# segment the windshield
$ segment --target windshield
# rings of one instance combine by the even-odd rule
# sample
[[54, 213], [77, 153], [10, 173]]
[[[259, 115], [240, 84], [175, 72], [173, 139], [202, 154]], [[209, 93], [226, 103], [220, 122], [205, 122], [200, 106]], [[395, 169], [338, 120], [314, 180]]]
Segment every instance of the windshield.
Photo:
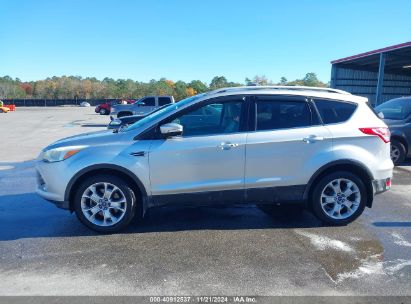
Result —
[[205, 95], [206, 94], [198, 94], [200, 95], [193, 96], [182, 100], [178, 102], [164, 107], [158, 110], [153, 112], [147, 116], [131, 125], [123, 130], [122, 131], [122, 132], [126, 132], [137, 129], [141, 127], [149, 124], [159, 118], [163, 116], [165, 117], [166, 116], [170, 113], [179, 108], [180, 108]]
[[393, 99], [386, 102], [376, 107], [375, 109], [377, 113], [382, 112], [384, 115], [384, 119], [398, 120], [402, 120], [407, 118], [411, 113], [411, 98], [403, 98], [399, 99]]

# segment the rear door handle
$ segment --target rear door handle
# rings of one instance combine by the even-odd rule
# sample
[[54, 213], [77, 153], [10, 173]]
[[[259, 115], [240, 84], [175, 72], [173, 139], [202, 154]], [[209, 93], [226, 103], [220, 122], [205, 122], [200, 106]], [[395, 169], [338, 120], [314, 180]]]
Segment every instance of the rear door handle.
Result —
[[228, 150], [232, 148], [238, 147], [239, 145], [234, 143], [226, 142], [222, 142], [221, 144], [217, 146], [219, 149], [224, 150]]
[[306, 143], [315, 143], [315, 142], [324, 140], [324, 137], [322, 137], [314, 135], [309, 135], [308, 137], [304, 137], [303, 140]]

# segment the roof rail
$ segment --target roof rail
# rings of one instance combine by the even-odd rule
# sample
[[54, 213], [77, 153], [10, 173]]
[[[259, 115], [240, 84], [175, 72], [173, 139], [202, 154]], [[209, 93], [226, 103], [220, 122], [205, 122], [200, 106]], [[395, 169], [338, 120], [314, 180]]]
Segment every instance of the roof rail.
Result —
[[223, 88], [212, 91], [212, 93], [219, 93], [235, 91], [252, 90], [278, 90], [299, 91], [312, 91], [321, 92], [334, 93], [347, 95], [351, 95], [351, 93], [341, 90], [329, 88], [318, 87], [296, 86], [243, 86], [239, 87], [233, 87]]

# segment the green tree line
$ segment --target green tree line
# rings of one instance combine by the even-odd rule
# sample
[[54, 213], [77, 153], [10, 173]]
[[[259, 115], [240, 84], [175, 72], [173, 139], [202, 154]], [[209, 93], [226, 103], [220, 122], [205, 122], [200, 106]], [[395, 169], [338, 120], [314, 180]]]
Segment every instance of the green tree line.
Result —
[[194, 80], [190, 82], [185, 82], [180, 80], [175, 82], [164, 78], [147, 82], [141, 82], [128, 79], [118, 79], [106, 78], [99, 80], [93, 77], [67, 76], [58, 77], [54, 76], [43, 80], [24, 82], [17, 78], [14, 79], [9, 76], [0, 77], [0, 99], [26, 98], [47, 99], [109, 99], [113, 98], [118, 99], [135, 99], [150, 95], [172, 95], [177, 101], [193, 95], [225, 87], [233, 87], [247, 85], [288, 85], [293, 86], [298, 85], [324, 87], [328, 85], [317, 79], [316, 73], [307, 73], [302, 79], [298, 79], [290, 82], [283, 76], [279, 82], [274, 82], [263, 76], [258, 75], [251, 79], [246, 78], [244, 83], [230, 82], [223, 76], [217, 76], [213, 78], [209, 84], [203, 82], [199, 80]]

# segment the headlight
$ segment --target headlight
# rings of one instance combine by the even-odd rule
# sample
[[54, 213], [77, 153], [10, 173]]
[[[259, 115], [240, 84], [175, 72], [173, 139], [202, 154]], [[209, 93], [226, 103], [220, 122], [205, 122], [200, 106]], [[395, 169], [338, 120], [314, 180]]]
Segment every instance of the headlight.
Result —
[[43, 161], [50, 162], [55, 162], [62, 161], [76, 154], [83, 149], [87, 147], [85, 146], [69, 146], [65, 147], [61, 147], [53, 149], [48, 150], [41, 153], [41, 157]]

